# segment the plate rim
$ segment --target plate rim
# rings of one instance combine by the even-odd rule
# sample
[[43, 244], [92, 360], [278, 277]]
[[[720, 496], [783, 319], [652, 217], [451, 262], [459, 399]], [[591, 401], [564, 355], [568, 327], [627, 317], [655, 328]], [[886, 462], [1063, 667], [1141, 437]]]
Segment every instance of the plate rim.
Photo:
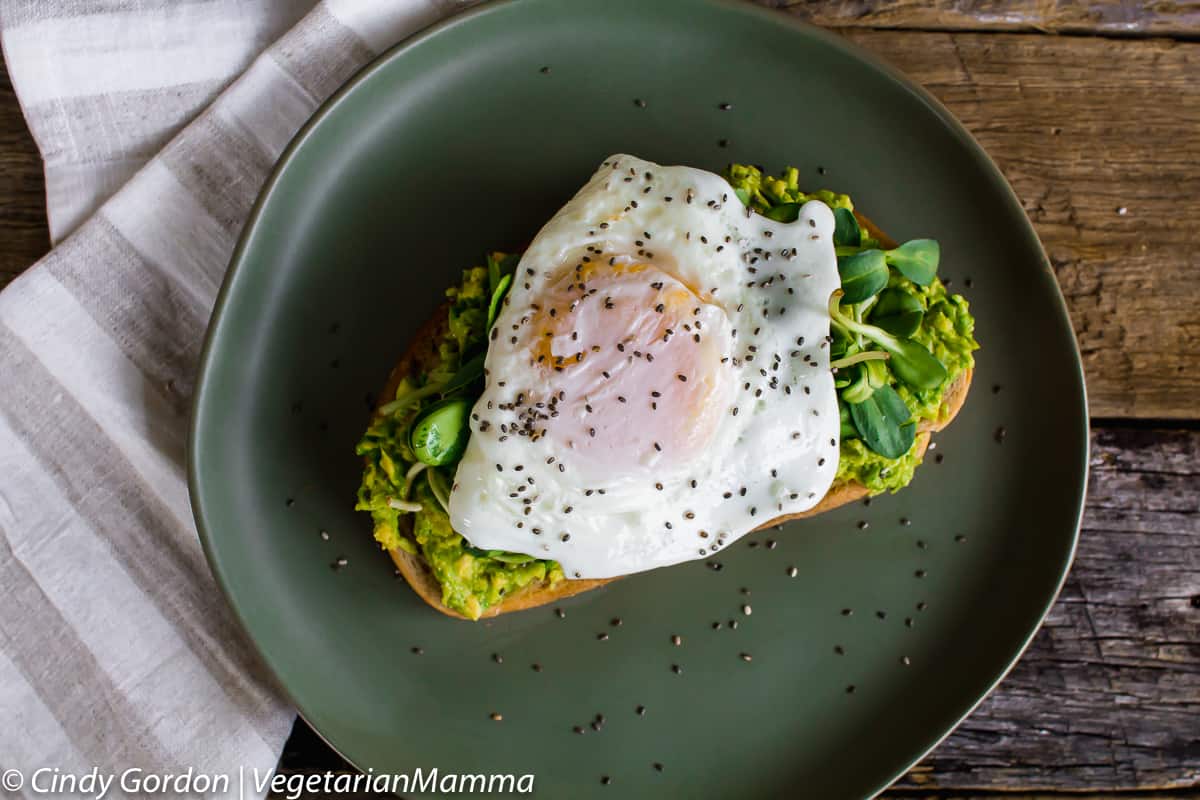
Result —
[[[245, 612], [235, 601], [209, 526], [202, 496], [203, 482], [199, 477], [201, 435], [207, 422], [203, 414], [213, 360], [226, 307], [265, 208], [273, 196], [295, 154], [346, 99], [377, 73], [425, 42], [486, 16], [539, 0], [489, 0], [444, 18], [386, 48], [355, 72], [312, 112], [281, 151], [248, 213], [222, 279], [207, 326], [197, 368], [186, 442], [186, 466], [189, 501], [206, 561], [226, 603], [261, 664], [266, 668], [274, 684], [312, 731], [340, 757], [360, 771], [364, 770], [310, 722], [310, 714], [280, 678], [280, 670], [253, 634]], [[1007, 178], [971, 132], [934, 95], [879, 56], [825, 28], [808, 23], [780, 9], [763, 7], [749, 0], [657, 0], [681, 6], [702, 5], [757, 17], [767, 23], [789, 28], [870, 67], [925, 106], [967, 147], [991, 180], [1001, 191], [1004, 204], [1015, 210], [1024, 238], [1033, 245], [1053, 292], [1055, 316], [1069, 331], [1073, 364], [1069, 377], [1079, 386], [1082, 450], [1082, 471], [1074, 504], [1073, 527], [1068, 548], [1061, 561], [1056, 585], [1006, 664], [988, 680], [986, 689], [947, 725], [897, 770], [885, 770], [886, 778], [872, 787], [866, 798], [882, 793], [938, 747], [998, 688], [1025, 654], [1062, 592], [1077, 552], [1090, 480], [1091, 420], [1082, 357], [1064, 296], [1041, 240]], [[593, 0], [571, 0], [577, 5], [588, 6]]]

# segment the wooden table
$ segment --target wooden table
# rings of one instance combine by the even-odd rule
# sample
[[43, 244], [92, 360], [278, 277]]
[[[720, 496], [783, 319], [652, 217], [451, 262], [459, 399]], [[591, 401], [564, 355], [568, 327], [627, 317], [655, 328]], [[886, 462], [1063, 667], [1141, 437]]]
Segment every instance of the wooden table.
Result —
[[[997, 691], [934, 752], [889, 790], [888, 797], [976, 798], [1001, 793], [1026, 799], [1071, 792], [1073, 797], [1200, 797], [1200, 726], [1200, 333], [1200, 0], [1138, 4], [1056, 0], [937, 0], [929, 3], [835, 0], [772, 3], [829, 28], [892, 62], [939, 97], [964, 122], [1003, 169], [1039, 231], [1067, 300], [1083, 355], [1092, 413], [1092, 476], [1078, 557], [1061, 597], [1027, 654]], [[0, 287], [48, 250], [40, 161], [5, 75], [0, 96]], [[300, 723], [283, 756], [285, 769], [339, 768], [341, 762]]]

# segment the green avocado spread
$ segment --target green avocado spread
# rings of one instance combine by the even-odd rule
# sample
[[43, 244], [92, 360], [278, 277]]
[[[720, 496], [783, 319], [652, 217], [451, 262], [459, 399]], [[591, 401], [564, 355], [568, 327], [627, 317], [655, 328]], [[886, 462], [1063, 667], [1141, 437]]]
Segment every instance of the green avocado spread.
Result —
[[[402, 380], [395, 395], [381, 407], [355, 449], [366, 463], [355, 509], [371, 513], [375, 539], [383, 549], [398, 549], [424, 558], [442, 587], [442, 603], [472, 620], [520, 589], [545, 582], [554, 584], [565, 577], [558, 563], [525, 555], [477, 549], [452, 529], [446, 507], [455, 464], [433, 466], [420, 461], [409, 439], [413, 424], [447, 384], [452, 384], [471, 356], [486, 350], [490, 303], [493, 310], [507, 282], [496, 292], [497, 265], [511, 260], [501, 253], [488, 256], [488, 266], [465, 270], [460, 284], [446, 290], [449, 306], [448, 324], [436, 346], [436, 357], [421, 366], [423, 370]], [[950, 293], [936, 276], [922, 286], [894, 271], [888, 276], [887, 287], [914, 299], [924, 313], [919, 328], [908, 337], [928, 350], [945, 367], [945, 379], [932, 388], [916, 389], [890, 376], [887, 381], [911, 413], [909, 424], [943, 421], [950, 412], [945, 402], [946, 390], [962, 372], [974, 366], [974, 322], [964, 297]], [[898, 458], [889, 458], [871, 449], [844, 420], [835, 485], [857, 480], [873, 494], [900, 489], [909, 483], [921, 459], [916, 441]], [[808, 193], [799, 190], [797, 169], [789, 167], [778, 177], [767, 176], [757, 167], [733, 164], [724, 174], [742, 202], [761, 214], [816, 198], [834, 209], [854, 210], [850, 197], [825, 190]], [[879, 245], [864, 236], [862, 247]]]
[[[402, 381], [392, 405], [412, 397], [412, 402], [376, 416], [356, 448], [366, 461], [356, 509], [372, 513], [375, 540], [385, 549], [399, 549], [424, 557], [442, 587], [442, 603], [472, 620], [520, 588], [547, 580], [552, 584], [564, 577], [557, 562], [534, 559], [528, 556], [476, 549], [452, 529], [446, 509], [436, 495], [439, 487], [448, 486], [454, 478], [442, 468], [422, 465], [413, 454], [406, 435], [422, 403], [434, 399], [432, 388], [449, 379], [461, 367], [462, 355], [485, 345], [489, 295], [487, 269], [478, 267], [464, 271], [461, 284], [446, 291], [450, 304], [448, 327], [438, 344], [436, 362], [426, 366], [428, 371]], [[403, 504], [414, 503], [420, 509], [410, 513]], [[410, 470], [420, 470], [410, 478]]]

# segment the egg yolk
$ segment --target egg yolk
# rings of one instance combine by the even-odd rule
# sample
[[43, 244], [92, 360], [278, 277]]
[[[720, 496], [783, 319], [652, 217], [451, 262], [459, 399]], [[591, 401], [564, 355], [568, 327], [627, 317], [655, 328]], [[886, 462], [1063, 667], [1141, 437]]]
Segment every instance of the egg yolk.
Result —
[[720, 415], [729, 413], [733, 387], [729, 362], [733, 332], [721, 307], [701, 299], [693, 290], [655, 264], [603, 254], [570, 269], [534, 303], [522, 326], [532, 366], [544, 379], [543, 386], [529, 393], [525, 417], [530, 419], [528, 435], [551, 437], [564, 458], [585, 474], [605, 478], [642, 470], [661, 470], [702, 456], [715, 435]]

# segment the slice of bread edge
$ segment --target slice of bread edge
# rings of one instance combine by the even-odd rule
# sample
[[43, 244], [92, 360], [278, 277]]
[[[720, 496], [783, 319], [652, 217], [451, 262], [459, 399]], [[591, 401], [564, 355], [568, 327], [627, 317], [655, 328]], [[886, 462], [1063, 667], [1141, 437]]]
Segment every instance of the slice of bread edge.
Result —
[[[450, 305], [448, 301], [438, 306], [434, 313], [417, 331], [391, 372], [374, 413], [394, 396], [401, 380], [420, 373], [426, 365], [432, 365], [438, 357], [438, 345], [448, 328]], [[564, 579], [553, 584], [543, 581], [525, 587], [482, 612], [480, 619], [546, 605], [602, 586], [616, 579]], [[400, 574], [420, 598], [439, 612], [458, 619], [471, 619], [443, 604], [441, 586], [425, 559], [395, 547], [387, 550]], [[923, 424], [919, 427], [915, 445], [922, 457], [928, 448], [932, 434], [945, 428], [962, 408], [970, 387], [973, 369], [966, 369], [947, 388], [943, 402], [946, 412], [942, 421]], [[789, 521], [811, 517], [867, 497], [870, 489], [857, 482], [834, 484], [817, 505], [805, 511], [776, 517], [765, 522], [754, 530], [760, 530]], [[896, 247], [895, 242], [864, 216], [856, 212], [860, 225], [885, 248]], [[406, 521], [411, 526], [411, 518], [401, 517], [401, 535], [412, 534], [402, 528]]]

